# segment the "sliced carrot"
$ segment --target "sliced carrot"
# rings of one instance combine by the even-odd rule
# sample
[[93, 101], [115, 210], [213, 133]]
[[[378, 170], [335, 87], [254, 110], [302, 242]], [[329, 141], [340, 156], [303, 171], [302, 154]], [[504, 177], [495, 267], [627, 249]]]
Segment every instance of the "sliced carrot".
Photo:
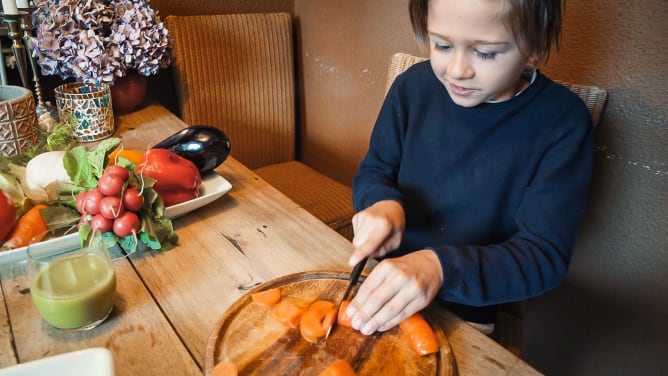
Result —
[[332, 325], [336, 317], [336, 308], [332, 302], [320, 300], [312, 303], [307, 310], [302, 316], [300, 322], [300, 333], [304, 339], [310, 342], [315, 342], [319, 338], [324, 336]]
[[297, 328], [299, 324], [302, 315], [306, 310], [305, 308], [299, 307], [286, 300], [281, 300], [274, 308], [274, 315], [277, 320], [287, 325], [291, 328]]
[[412, 349], [421, 355], [426, 355], [439, 351], [439, 346], [438, 341], [434, 332], [429, 324], [419, 312], [413, 315], [399, 324], [401, 330], [408, 339]]
[[345, 359], [340, 359], [334, 362], [321, 372], [317, 376], [357, 376], [354, 370], [351, 366]]
[[270, 289], [251, 294], [251, 298], [253, 302], [255, 302], [269, 306], [272, 306], [278, 303], [281, 299], [281, 291], [279, 287]]
[[34, 206], [19, 218], [3, 245], [10, 248], [17, 248], [26, 246], [31, 243], [41, 241], [46, 235], [48, 231], [48, 228], [40, 212], [42, 208], [48, 207], [42, 203]]
[[346, 310], [350, 303], [350, 301], [345, 300], [341, 302], [341, 303], [338, 311], [337, 320], [338, 325], [350, 327], [352, 327], [352, 317], [348, 316], [346, 312]]
[[217, 364], [212, 371], [212, 376], [238, 376], [238, 369], [235, 363], [228, 361], [222, 361]]

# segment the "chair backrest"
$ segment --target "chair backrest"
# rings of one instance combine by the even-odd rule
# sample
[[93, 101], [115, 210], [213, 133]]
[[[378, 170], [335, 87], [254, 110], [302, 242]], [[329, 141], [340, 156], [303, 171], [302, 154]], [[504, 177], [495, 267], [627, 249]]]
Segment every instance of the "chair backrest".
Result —
[[[594, 126], [598, 126], [607, 98], [607, 91], [598, 87], [592, 86], [581, 85], [560, 81], [559, 83], [567, 87], [581, 98], [591, 113]], [[404, 53], [395, 53], [390, 58], [386, 86], [386, 94], [397, 76], [416, 63], [427, 60], [427, 58]]]
[[427, 60], [427, 58], [399, 52], [392, 55], [389, 62], [385, 92], [387, 94], [396, 77], [402, 73], [406, 70], [411, 66], [419, 62]]
[[287, 13], [266, 13], [262, 14], [231, 14], [192, 16], [167, 16], [165, 23], [170, 33], [172, 52], [172, 64], [177, 92], [178, 103], [182, 119], [189, 124], [208, 124], [221, 128], [231, 140], [233, 156], [250, 168], [293, 160], [295, 156], [296, 131], [295, 114], [295, 80], [291, 15]]

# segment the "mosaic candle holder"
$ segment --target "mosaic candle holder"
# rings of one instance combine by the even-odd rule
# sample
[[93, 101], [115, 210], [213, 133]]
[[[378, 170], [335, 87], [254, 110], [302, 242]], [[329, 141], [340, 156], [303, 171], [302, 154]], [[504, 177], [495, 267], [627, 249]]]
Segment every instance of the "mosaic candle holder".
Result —
[[89, 142], [101, 140], [112, 136], [115, 130], [112, 102], [109, 86], [103, 83], [94, 85], [78, 82], [60, 85], [55, 90], [55, 98], [59, 116], [61, 122], [67, 121], [70, 117], [76, 122], [75, 127], [75, 133], [77, 141], [82, 142]]

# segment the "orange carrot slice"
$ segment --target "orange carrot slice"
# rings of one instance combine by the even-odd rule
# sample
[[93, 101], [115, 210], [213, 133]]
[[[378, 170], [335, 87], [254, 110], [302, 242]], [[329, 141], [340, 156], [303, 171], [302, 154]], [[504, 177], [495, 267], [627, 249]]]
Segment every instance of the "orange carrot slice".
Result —
[[302, 315], [306, 310], [305, 308], [299, 307], [293, 304], [286, 300], [281, 300], [274, 308], [274, 315], [277, 320], [282, 323], [287, 325], [291, 328], [297, 328], [299, 324]]
[[212, 372], [212, 376], [238, 376], [238, 370], [236, 364], [232, 362], [228, 361], [224, 361], [217, 363]]
[[320, 376], [357, 376], [354, 370], [351, 366], [347, 361], [343, 359], [339, 359], [331, 364], [324, 370], [317, 375]]
[[419, 312], [413, 315], [399, 324], [401, 330], [408, 339], [412, 349], [421, 355], [426, 355], [439, 351], [439, 345], [435, 334], [429, 324]]
[[251, 298], [253, 302], [255, 302], [269, 306], [272, 306], [278, 303], [281, 299], [281, 291], [279, 287], [270, 289], [251, 294]]
[[350, 301], [345, 300], [341, 302], [338, 312], [337, 319], [337, 321], [338, 325], [350, 327], [352, 327], [352, 317], [348, 316], [345, 312], [350, 303]]
[[300, 322], [300, 333], [304, 339], [310, 342], [316, 342], [318, 338], [323, 337], [331, 326], [336, 318], [336, 308], [332, 302], [320, 300], [312, 303], [307, 310], [302, 316]]

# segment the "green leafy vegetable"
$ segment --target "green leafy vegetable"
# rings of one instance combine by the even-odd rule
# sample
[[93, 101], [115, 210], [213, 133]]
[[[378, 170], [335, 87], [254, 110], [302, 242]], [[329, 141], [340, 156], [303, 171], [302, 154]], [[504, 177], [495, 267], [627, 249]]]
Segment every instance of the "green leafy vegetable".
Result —
[[47, 151], [68, 150], [77, 142], [75, 134], [75, 130], [76, 120], [73, 114], [69, 113], [64, 121], [56, 123], [51, 133], [46, 136], [45, 142]]
[[50, 229], [53, 228], [61, 228], [69, 226], [73, 226], [77, 224], [81, 216], [77, 211], [70, 206], [59, 204], [54, 205], [50, 205], [40, 210], [40, 213]]
[[63, 163], [65, 168], [73, 183], [85, 189], [91, 189], [97, 187], [98, 180], [102, 175], [103, 171], [106, 166], [108, 156], [122, 141], [118, 138], [111, 138], [103, 141], [94, 149], [90, 151], [84, 146], [78, 146], [67, 152], [63, 158]]

